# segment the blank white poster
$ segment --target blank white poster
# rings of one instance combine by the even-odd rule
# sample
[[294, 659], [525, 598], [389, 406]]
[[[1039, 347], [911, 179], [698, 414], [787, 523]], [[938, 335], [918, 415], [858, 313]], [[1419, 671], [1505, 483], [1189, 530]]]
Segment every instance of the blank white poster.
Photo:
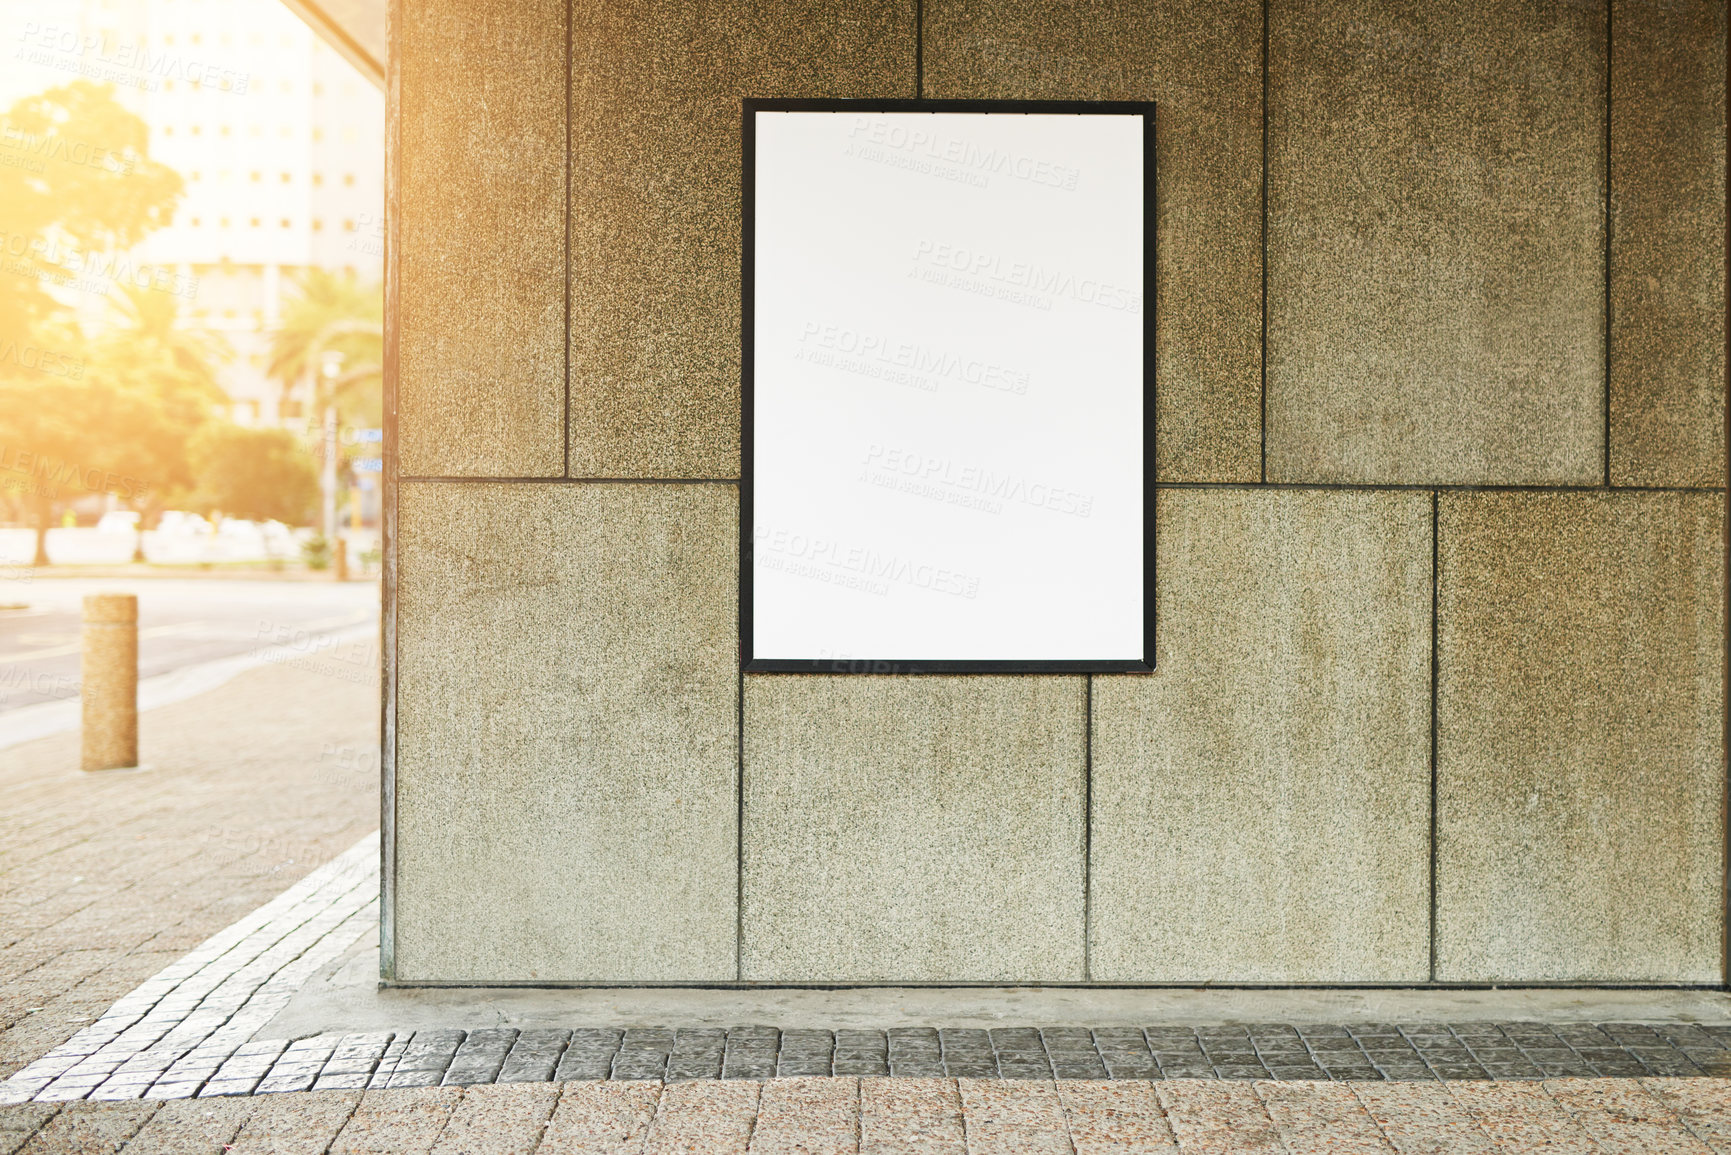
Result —
[[750, 653], [753, 661], [1144, 662], [1145, 646], [1145, 350], [1145, 118], [1137, 113], [756, 111], [748, 379], [751, 392]]

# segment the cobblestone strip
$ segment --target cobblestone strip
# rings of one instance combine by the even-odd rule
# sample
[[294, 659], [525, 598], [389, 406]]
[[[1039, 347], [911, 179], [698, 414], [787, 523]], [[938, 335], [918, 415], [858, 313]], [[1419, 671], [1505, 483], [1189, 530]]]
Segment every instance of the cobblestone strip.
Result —
[[[588, 1080], [680, 1082], [785, 1077], [898, 1077], [1101, 1083], [1117, 1080], [1275, 1081], [1288, 1084], [1536, 1081], [1552, 1077], [1535, 1061], [1477, 1064], [1462, 1060], [1468, 1045], [1446, 1024], [1415, 1025], [1398, 1030], [1260, 1024], [1252, 1027], [1059, 1028], [782, 1030], [771, 1027], [536, 1030], [441, 1030], [252, 1044], [237, 1051], [199, 1094], [206, 1096], [318, 1088], [369, 1088]], [[1682, 1048], [1643, 1046], [1643, 1061], [1621, 1047], [1598, 1062], [1617, 1074], [1646, 1060], [1654, 1070], [1675, 1068]], [[1583, 1038], [1595, 1025], [1502, 1024], [1538, 1051], [1552, 1051], [1564, 1031]], [[1731, 1031], [1659, 1024], [1642, 1028], [1677, 1041], [1731, 1040]], [[1719, 1068], [1731, 1055], [1723, 1046], [1697, 1054], [1702, 1065]], [[1547, 1066], [1577, 1069], [1586, 1061], [1573, 1051], [1570, 1059], [1545, 1060]], [[1485, 1023], [1463, 1027], [1473, 1038], [1484, 1038]]]
[[[250, 1036], [277, 1014], [304, 982], [377, 923], [378, 837], [375, 833], [257, 910], [219, 932], [119, 1000], [95, 1022], [0, 1085], [0, 1102], [191, 1097], [240, 1052]], [[245, 1080], [244, 1071], [260, 1065], [273, 1044], [264, 1044], [245, 1055], [251, 1061], [224, 1078], [231, 1084]], [[287, 1057], [270, 1054], [275, 1066]]]

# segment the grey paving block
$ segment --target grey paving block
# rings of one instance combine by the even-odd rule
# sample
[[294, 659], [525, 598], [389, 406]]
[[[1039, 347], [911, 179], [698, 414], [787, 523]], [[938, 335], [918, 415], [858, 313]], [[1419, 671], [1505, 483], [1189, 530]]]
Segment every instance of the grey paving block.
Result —
[[550, 1081], [571, 1035], [570, 1030], [537, 1029], [521, 1031], [501, 1067], [496, 1081], [501, 1083]]
[[441, 1083], [454, 1055], [463, 1043], [466, 1033], [458, 1030], [430, 1030], [415, 1032], [405, 1047], [390, 1078], [389, 1086], [393, 1089], [399, 1088], [435, 1086]]

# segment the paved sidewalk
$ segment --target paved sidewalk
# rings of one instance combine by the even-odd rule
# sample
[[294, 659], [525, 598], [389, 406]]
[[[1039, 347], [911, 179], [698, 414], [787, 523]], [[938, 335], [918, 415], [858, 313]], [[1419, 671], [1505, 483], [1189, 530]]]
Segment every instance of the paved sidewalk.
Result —
[[1026, 1081], [817, 1077], [768, 1080], [544, 1083], [373, 1091], [318, 1091], [264, 1097], [156, 1102], [37, 1104], [0, 1108], [0, 1155], [76, 1152], [234, 1152], [238, 1155], [357, 1155], [376, 1152], [449, 1155], [676, 1152], [899, 1155], [1134, 1152], [1548, 1152], [1705, 1153], [1731, 1151], [1731, 1085], [1723, 1080], [1565, 1080], [1519, 1083], [1386, 1083], [1139, 1081]]
[[141, 757], [150, 770], [81, 774], [76, 732], [50, 736], [0, 752], [0, 1077], [9, 1076], [91, 1023], [116, 1001], [214, 935], [275, 898], [298, 879], [344, 852], [377, 826], [377, 679], [333, 675], [321, 658], [253, 669], [205, 695], [141, 714]]

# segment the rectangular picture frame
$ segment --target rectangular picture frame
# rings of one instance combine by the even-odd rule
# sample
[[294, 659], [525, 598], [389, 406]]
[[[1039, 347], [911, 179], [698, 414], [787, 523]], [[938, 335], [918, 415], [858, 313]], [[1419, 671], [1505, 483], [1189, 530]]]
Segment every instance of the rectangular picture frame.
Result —
[[[850, 674], [875, 675], [960, 674], [1100, 674], [1153, 672], [1156, 658], [1156, 487], [1155, 483], [1157, 292], [1156, 181], [1156, 111], [1153, 102], [1117, 101], [746, 99], [742, 101], [741, 242], [741, 451], [738, 621], [741, 672], [757, 674]], [[803, 658], [763, 657], [754, 652], [756, 446], [757, 152], [757, 112], [1031, 114], [1136, 116], [1142, 120], [1141, 451], [1141, 653], [1132, 657], [999, 659], [910, 657], [891, 653]]]

